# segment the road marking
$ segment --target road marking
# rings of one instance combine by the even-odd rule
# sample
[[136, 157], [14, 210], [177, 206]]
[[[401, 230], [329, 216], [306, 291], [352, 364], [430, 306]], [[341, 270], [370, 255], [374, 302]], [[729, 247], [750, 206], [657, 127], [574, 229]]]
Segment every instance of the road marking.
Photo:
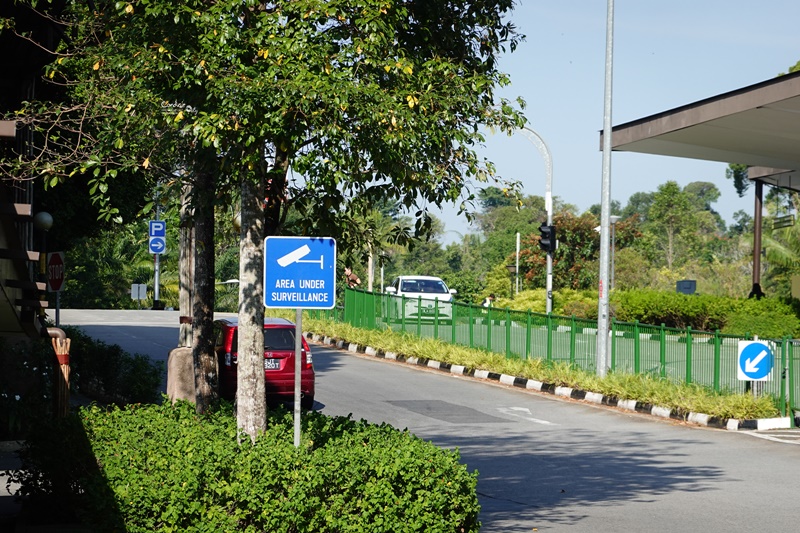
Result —
[[539, 424], [546, 425], [557, 425], [555, 423], [533, 417], [530, 409], [521, 407], [501, 407], [496, 409], [504, 414], [517, 417], [526, 420]]
[[771, 431], [768, 433], [762, 433], [755, 431], [746, 431], [745, 433], [751, 436], [775, 442], [785, 443], [789, 444], [800, 445], [800, 432], [796, 431], [781, 432]]

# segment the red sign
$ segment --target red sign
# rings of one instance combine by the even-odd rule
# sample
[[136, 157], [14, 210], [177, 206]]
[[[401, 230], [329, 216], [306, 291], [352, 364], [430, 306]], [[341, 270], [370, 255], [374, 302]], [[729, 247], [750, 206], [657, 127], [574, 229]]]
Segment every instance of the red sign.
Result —
[[55, 252], [47, 254], [47, 277], [48, 291], [53, 292], [61, 292], [64, 279], [65, 268], [64, 259], [64, 252]]

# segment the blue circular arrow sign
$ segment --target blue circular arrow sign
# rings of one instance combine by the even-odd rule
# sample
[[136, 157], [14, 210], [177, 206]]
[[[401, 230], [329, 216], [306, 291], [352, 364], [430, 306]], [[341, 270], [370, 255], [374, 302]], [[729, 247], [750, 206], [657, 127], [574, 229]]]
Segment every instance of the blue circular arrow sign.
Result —
[[740, 347], [738, 363], [740, 379], [755, 380], [764, 380], [770, 375], [773, 365], [774, 355], [768, 344], [755, 341], [747, 343], [743, 348]]
[[154, 254], [161, 254], [165, 252], [166, 246], [166, 241], [164, 237], [149, 237], [149, 253]]

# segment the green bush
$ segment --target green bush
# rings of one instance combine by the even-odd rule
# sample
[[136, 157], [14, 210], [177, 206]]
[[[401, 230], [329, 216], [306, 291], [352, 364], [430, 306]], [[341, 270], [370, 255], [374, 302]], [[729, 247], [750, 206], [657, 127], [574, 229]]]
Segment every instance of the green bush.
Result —
[[[309, 412], [303, 418], [301, 447], [293, 447], [293, 415], [284, 409], [269, 412], [267, 431], [252, 444], [248, 438], [237, 444], [237, 428], [230, 405], [201, 418], [187, 402], [105, 409], [89, 407], [70, 418], [71, 428], [39, 433], [24, 451], [25, 469], [14, 475], [27, 495], [54, 496], [64, 506], [75, 509], [82, 522], [100, 531], [163, 532], [192, 531], [348, 532], [375, 531], [477, 532], [479, 507], [476, 494], [477, 472], [470, 473], [459, 461], [459, 452], [439, 449], [403, 430]], [[69, 445], [71, 452], [54, 461], [51, 447]]]
[[706, 295], [686, 295], [668, 291], [637, 290], [612, 293], [612, 299], [616, 320], [624, 322], [638, 321], [645, 324], [656, 325], [664, 324], [669, 327], [682, 328], [690, 328], [703, 331], [713, 331], [719, 329], [725, 333], [737, 335], [753, 334], [766, 338], [781, 338], [785, 336], [797, 337], [800, 333], [800, 321], [791, 306], [778, 299], [736, 299]]
[[[570, 316], [592, 319], [597, 317], [598, 306], [597, 299], [597, 291], [585, 290], [561, 289], [553, 292], [553, 307], [552, 311], [553, 315]], [[513, 298], [498, 298], [494, 305], [501, 308], [506, 307], [516, 310], [529, 310], [536, 313], [546, 313], [547, 294], [545, 289], [523, 290]]]

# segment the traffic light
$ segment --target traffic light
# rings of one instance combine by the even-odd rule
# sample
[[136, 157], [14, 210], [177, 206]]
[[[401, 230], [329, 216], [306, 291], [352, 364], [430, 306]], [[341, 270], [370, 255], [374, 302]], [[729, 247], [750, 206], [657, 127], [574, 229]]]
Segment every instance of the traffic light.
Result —
[[539, 228], [540, 232], [540, 242], [539, 244], [541, 249], [551, 255], [556, 249], [556, 227], [553, 225], [547, 225], [543, 223]]

